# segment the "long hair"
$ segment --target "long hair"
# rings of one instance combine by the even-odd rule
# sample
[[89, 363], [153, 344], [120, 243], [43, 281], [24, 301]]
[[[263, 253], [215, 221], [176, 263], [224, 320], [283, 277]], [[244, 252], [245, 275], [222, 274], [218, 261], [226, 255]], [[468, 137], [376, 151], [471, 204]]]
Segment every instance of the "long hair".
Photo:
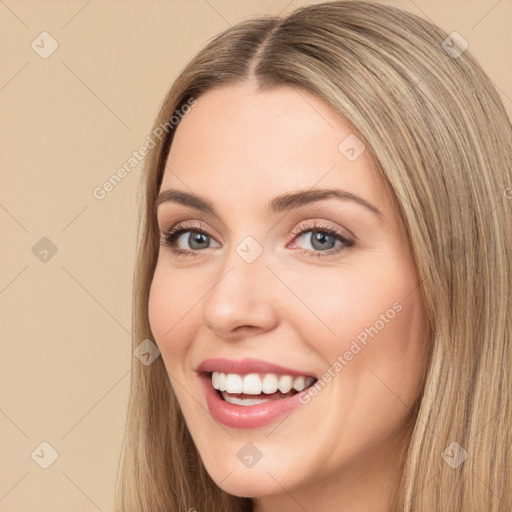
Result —
[[[312, 91], [339, 112], [370, 151], [393, 198], [414, 256], [424, 296], [430, 331], [428, 363], [420, 401], [406, 453], [399, 490], [401, 512], [457, 511], [472, 512], [500, 512], [511, 509], [512, 341], [512, 257], [512, 129], [505, 108], [493, 84], [460, 40], [421, 18], [390, 6], [361, 1], [336, 1], [302, 7], [284, 18], [265, 16], [238, 23], [211, 40], [180, 73], [164, 99], [152, 130], [159, 135], [165, 125], [165, 136], [152, 136], [155, 144], [146, 158], [141, 184], [137, 256], [133, 296], [133, 349], [152, 335], [148, 318], [148, 296], [160, 246], [155, 204], [176, 125], [169, 121], [179, 119], [201, 95], [212, 88], [252, 80], [262, 91], [283, 85]], [[168, 512], [173, 511], [236, 512], [253, 510], [253, 499], [233, 496], [221, 490], [207, 474], [185, 423], [161, 357], [146, 366], [133, 357], [130, 396], [116, 490], [116, 512]], [[461, 465], [449, 464], [450, 455], [468, 453]]]

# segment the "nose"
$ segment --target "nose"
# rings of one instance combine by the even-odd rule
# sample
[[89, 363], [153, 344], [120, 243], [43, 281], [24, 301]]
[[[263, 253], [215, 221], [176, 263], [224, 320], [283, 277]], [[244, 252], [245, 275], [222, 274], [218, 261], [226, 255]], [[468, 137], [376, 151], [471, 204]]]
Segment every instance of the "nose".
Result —
[[232, 248], [224, 260], [217, 277], [202, 302], [203, 308], [203, 320], [205, 324], [217, 337], [230, 340], [235, 340], [249, 335], [254, 336], [273, 329], [278, 322], [277, 299], [274, 294], [279, 282], [267, 267], [264, 251], [255, 261], [250, 263], [246, 261]]

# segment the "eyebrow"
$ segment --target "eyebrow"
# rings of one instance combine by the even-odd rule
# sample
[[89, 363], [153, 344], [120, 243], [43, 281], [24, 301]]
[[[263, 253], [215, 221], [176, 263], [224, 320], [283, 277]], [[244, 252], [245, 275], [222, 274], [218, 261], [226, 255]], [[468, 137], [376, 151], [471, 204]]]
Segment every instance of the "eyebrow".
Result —
[[[335, 198], [347, 201], [352, 201], [370, 210], [380, 218], [384, 217], [381, 211], [373, 205], [362, 198], [349, 192], [337, 189], [315, 189], [283, 194], [272, 199], [267, 206], [267, 211], [274, 214], [297, 208], [326, 199]], [[169, 189], [161, 192], [158, 197], [155, 204], [156, 210], [162, 204], [168, 202], [177, 203], [213, 215], [218, 216], [212, 204], [208, 201], [196, 195], [173, 189]]]

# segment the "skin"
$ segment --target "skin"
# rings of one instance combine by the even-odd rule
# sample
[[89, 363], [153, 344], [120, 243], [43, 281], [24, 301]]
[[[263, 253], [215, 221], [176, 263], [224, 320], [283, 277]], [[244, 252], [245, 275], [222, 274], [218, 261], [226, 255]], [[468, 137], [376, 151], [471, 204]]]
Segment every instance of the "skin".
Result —
[[[193, 257], [176, 256], [168, 246], [162, 245], [150, 292], [149, 313], [151, 327], [191, 434], [210, 477], [226, 492], [239, 496], [256, 497], [256, 512], [332, 511], [381, 512], [392, 510], [393, 491], [402, 465], [398, 457], [408, 437], [412, 407], [418, 397], [425, 368], [428, 333], [424, 303], [412, 254], [388, 193], [367, 149], [352, 162], [337, 147], [353, 130], [335, 110], [309, 91], [283, 86], [259, 94], [251, 81], [209, 90], [179, 123], [167, 162], [161, 191], [171, 188], [199, 195], [212, 203], [219, 217], [168, 201], [158, 207], [158, 223], [162, 232], [184, 221], [199, 225], [211, 235]], [[378, 321], [396, 302], [403, 307], [367, 343], [310, 401], [271, 425], [256, 429], [226, 428], [211, 417], [194, 369], [204, 359], [214, 357], [261, 359], [322, 376], [345, 353], [358, 335]], [[273, 215], [266, 210], [267, 201], [283, 193], [322, 188], [339, 188], [357, 195], [381, 210], [382, 218], [356, 202], [332, 198]], [[332, 242], [313, 245], [314, 223], [335, 227], [356, 244], [331, 255]], [[235, 250], [248, 235], [257, 240], [264, 252], [253, 262], [247, 264]], [[236, 454], [248, 441], [256, 445], [263, 457], [250, 469], [243, 465]], [[179, 248], [193, 250], [187, 232], [179, 238]], [[297, 236], [291, 233], [300, 226], [312, 230]]]

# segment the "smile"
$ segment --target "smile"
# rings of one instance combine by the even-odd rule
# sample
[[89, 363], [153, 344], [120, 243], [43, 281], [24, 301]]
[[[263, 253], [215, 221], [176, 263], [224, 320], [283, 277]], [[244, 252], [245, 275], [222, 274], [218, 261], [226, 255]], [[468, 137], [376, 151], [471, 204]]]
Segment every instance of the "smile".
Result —
[[210, 359], [203, 362], [195, 369], [211, 416], [218, 422], [228, 427], [248, 429], [261, 427], [271, 424], [302, 405], [301, 396], [308, 393], [308, 389], [318, 381], [317, 377], [296, 369], [287, 368], [271, 363], [250, 359], [241, 360]]
[[[220, 392], [223, 399], [230, 403], [245, 406], [250, 406], [255, 405], [273, 400], [282, 399], [292, 396], [310, 386], [316, 380], [312, 377], [304, 376], [279, 375], [272, 373], [264, 374], [252, 373], [244, 376], [239, 374], [218, 372], [215, 371], [211, 373], [211, 380], [214, 388]], [[248, 397], [247, 395], [257, 396], [262, 395], [257, 398]]]

